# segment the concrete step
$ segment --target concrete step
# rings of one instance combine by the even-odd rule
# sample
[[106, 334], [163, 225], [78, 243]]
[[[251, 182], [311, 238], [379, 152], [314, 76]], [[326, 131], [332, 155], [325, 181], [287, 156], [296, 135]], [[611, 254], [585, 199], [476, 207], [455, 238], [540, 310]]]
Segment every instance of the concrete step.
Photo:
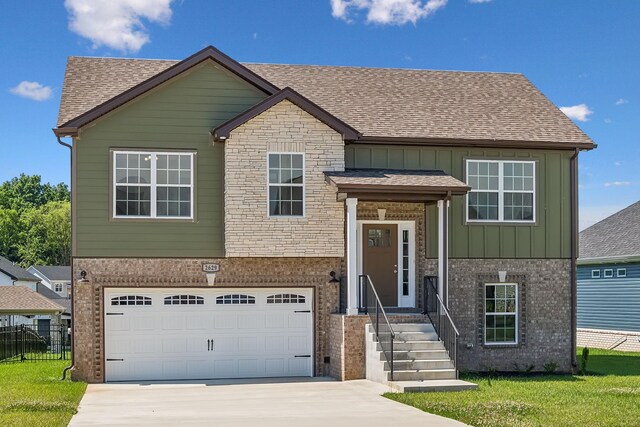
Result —
[[391, 388], [400, 392], [434, 392], [455, 391], [474, 390], [478, 388], [477, 384], [455, 379], [450, 380], [436, 380], [414, 381], [392, 381], [388, 383]]
[[[414, 370], [394, 370], [394, 381], [407, 381], [430, 380], [440, 380], [457, 379], [456, 370], [451, 368], [445, 369]], [[391, 382], [391, 373], [387, 371], [387, 379]]]
[[[429, 323], [393, 323], [391, 326], [395, 332], [435, 332], [433, 325]], [[373, 324], [372, 326], [370, 323], [368, 331], [370, 332], [374, 332]]]
[[[400, 342], [394, 341], [394, 351], [409, 351], [432, 350], [437, 350], [444, 349], [444, 344], [440, 341], [404, 341]], [[382, 351], [383, 349], [380, 343], [376, 343], [376, 347], [378, 351]], [[388, 349], [390, 344], [385, 343], [385, 348]]]
[[[414, 351], [394, 351], [394, 360], [439, 360], [444, 359], [449, 360], [449, 356], [447, 351], [443, 348], [441, 349], [430, 350]], [[385, 362], [386, 358], [383, 352], [380, 352], [380, 360]]]
[[412, 331], [410, 332], [396, 332], [395, 340], [396, 342], [419, 341], [438, 341], [438, 335], [434, 332], [418, 332]]
[[[411, 370], [426, 370], [449, 369], [453, 369], [454, 367], [453, 362], [448, 359], [424, 360], [394, 360], [394, 369], [398, 371]], [[390, 371], [389, 364], [388, 362], [384, 362], [384, 371]]]

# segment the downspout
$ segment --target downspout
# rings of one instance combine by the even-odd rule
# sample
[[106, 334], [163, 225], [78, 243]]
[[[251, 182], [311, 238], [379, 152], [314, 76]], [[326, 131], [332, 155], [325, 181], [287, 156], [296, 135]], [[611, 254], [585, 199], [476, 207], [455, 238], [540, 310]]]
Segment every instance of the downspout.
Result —
[[570, 247], [571, 265], [571, 359], [571, 365], [574, 369], [578, 367], [577, 360], [577, 275], [578, 241], [579, 236], [578, 231], [578, 155], [580, 150], [576, 148], [574, 153], [570, 159], [570, 188], [571, 232], [571, 243]]
[[[74, 294], [73, 271], [73, 250], [71, 247], [71, 254], [70, 259], [72, 280], [71, 293], [71, 317], [70, 321], [71, 333], [71, 365], [64, 368], [61, 380], [65, 380], [66, 378], [67, 372], [74, 368], [75, 362], [75, 344], [74, 321], [75, 317], [74, 312]], [[73, 184], [73, 178], [72, 174], [73, 166], [73, 150], [71, 145], [61, 140], [61, 136], [56, 133], [57, 142], [61, 145], [69, 148], [70, 152], [70, 200], [72, 194], [71, 187]], [[74, 225], [72, 220], [73, 216], [71, 214], [71, 236], [73, 236], [73, 229]], [[70, 203], [74, 203], [72, 199]], [[72, 239], [72, 245], [73, 243], [73, 237]]]

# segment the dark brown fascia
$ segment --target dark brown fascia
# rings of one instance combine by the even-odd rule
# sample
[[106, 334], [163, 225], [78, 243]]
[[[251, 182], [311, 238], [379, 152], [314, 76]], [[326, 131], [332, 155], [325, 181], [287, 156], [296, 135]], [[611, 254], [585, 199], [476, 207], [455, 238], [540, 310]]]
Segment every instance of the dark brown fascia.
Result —
[[187, 70], [204, 61], [210, 59], [216, 62], [267, 94], [270, 95], [277, 92], [279, 88], [212, 46], [209, 46], [139, 84], [110, 99], [77, 117], [66, 122], [53, 131], [58, 136], [72, 136], [81, 127], [128, 102]]
[[267, 98], [244, 112], [220, 125], [211, 131], [215, 141], [222, 141], [228, 138], [233, 130], [284, 100], [288, 100], [341, 134], [345, 140], [352, 141], [356, 140], [362, 135], [358, 131], [297, 92], [288, 86]]
[[390, 137], [362, 136], [353, 143], [366, 144], [395, 145], [415, 145], [465, 147], [496, 148], [530, 148], [560, 150], [572, 150], [576, 149], [585, 150], [590, 150], [597, 148], [597, 144], [593, 143], [560, 142], [548, 141], [530, 141], [479, 139], [439, 138], [422, 138]]
[[464, 195], [471, 189], [469, 186], [457, 186], [453, 187], [437, 186], [413, 186], [391, 185], [361, 184], [334, 184], [338, 187], [338, 192], [353, 193], [351, 192], [366, 193], [387, 193], [410, 194], [441, 194]]

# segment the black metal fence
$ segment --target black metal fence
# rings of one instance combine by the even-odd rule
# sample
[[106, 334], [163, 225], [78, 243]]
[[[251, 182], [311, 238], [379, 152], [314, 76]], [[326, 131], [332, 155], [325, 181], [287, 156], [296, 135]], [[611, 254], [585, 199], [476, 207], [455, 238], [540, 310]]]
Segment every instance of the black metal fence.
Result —
[[5, 362], [10, 362], [34, 360], [38, 361], [51, 360], [65, 360], [69, 359], [70, 353], [70, 338], [67, 326], [63, 324], [57, 324], [53, 325], [43, 322], [42, 324], [11, 326], [5, 327], [0, 327], [0, 363]]

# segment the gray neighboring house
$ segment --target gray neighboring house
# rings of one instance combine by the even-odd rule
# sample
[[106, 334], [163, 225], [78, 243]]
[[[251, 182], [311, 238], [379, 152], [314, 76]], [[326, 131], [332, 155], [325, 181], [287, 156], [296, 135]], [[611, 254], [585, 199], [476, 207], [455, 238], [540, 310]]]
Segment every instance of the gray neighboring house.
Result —
[[39, 278], [44, 285], [57, 294], [57, 298], [64, 298], [68, 299], [70, 297], [71, 277], [71, 266], [55, 266], [33, 265], [26, 270], [30, 273]]
[[41, 279], [28, 272], [28, 271], [4, 257], [0, 256], [0, 286], [11, 286], [18, 285], [27, 287], [35, 291], [38, 283]]
[[580, 233], [580, 255], [577, 272], [578, 280], [578, 302], [577, 307], [578, 345], [582, 345], [600, 348], [614, 348], [618, 350], [640, 351], [640, 201], [633, 204], [586, 229]]

